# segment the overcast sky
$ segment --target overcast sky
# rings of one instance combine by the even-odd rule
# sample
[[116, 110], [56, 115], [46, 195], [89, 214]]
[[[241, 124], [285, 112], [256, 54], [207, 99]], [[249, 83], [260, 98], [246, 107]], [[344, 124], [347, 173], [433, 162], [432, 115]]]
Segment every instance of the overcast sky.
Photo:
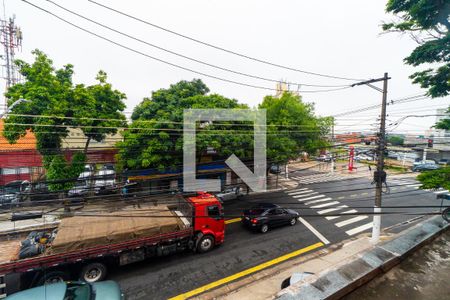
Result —
[[[424, 93], [419, 87], [411, 83], [408, 77], [415, 69], [403, 64], [403, 60], [417, 45], [409, 37], [394, 34], [380, 35], [380, 24], [393, 18], [384, 11], [385, 1], [354, 0], [350, 1], [247, 0], [243, 1], [193, 0], [123, 1], [97, 0], [102, 3], [153, 23], [213, 44], [254, 57], [299, 69], [338, 76], [364, 79], [382, 77], [385, 71], [393, 78], [389, 81], [388, 96], [391, 100]], [[127, 112], [131, 112], [135, 106], [154, 91], [181, 80], [200, 78], [207, 84], [211, 91], [253, 106], [261, 102], [265, 95], [275, 93], [269, 90], [256, 89], [228, 83], [175, 68], [121, 48], [74, 28], [19, 0], [5, 0], [6, 16], [16, 15], [16, 22], [24, 32], [23, 49], [15, 57], [32, 61], [31, 50], [38, 48], [48, 54], [57, 68], [69, 62], [75, 66], [75, 82], [92, 84], [98, 69], [106, 71], [114, 87], [127, 94]], [[65, 7], [148, 42], [215, 65], [262, 77], [305, 84], [336, 85], [348, 84], [352, 82], [303, 74], [257, 63], [197, 44], [103, 9], [85, 0], [54, 0]], [[28, 0], [98, 34], [107, 37], [146, 54], [201, 72], [239, 82], [272, 88], [276, 88], [274, 83], [248, 78], [195, 63], [169, 54], [111, 32], [67, 13], [44, 0]], [[317, 90], [318, 88], [302, 86], [300, 92], [306, 102], [315, 102], [317, 114], [324, 116], [380, 103], [382, 94], [366, 86], [326, 93], [301, 93], [302, 90]], [[389, 106], [388, 124], [404, 116], [412, 114], [434, 114], [436, 108], [445, 107], [450, 102], [448, 97]], [[357, 131], [373, 129], [379, 110], [350, 115], [338, 120], [338, 131]], [[421, 133], [434, 123], [435, 117], [417, 119], [407, 119], [395, 130], [411, 133]]]

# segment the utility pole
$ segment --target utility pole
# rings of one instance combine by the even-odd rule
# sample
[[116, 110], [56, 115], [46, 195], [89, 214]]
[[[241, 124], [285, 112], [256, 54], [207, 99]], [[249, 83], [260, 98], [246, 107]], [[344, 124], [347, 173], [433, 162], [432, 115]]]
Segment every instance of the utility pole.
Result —
[[[15, 17], [7, 19], [0, 19], [0, 44], [2, 44], [4, 48], [4, 54], [1, 58], [5, 61], [3, 66], [6, 70], [6, 77], [2, 77], [6, 82], [6, 90], [11, 86], [15, 84], [19, 81], [19, 75], [16, 67], [14, 64], [14, 58], [16, 50], [20, 50], [22, 46], [22, 40], [23, 38], [21, 29], [15, 25]], [[7, 106], [6, 100], [4, 108], [6, 112]]]
[[[386, 115], [387, 97], [387, 90], [388, 80], [391, 79], [388, 75], [388, 73], [384, 73], [384, 76], [382, 78], [374, 79], [354, 84], [351, 86], [362, 85], [367, 85], [372, 88], [382, 93], [382, 101], [381, 114], [380, 129], [378, 143], [377, 154], [378, 158], [377, 165], [377, 169], [374, 173], [374, 182], [376, 183], [375, 200], [372, 234], [372, 243], [378, 243], [380, 234], [381, 226], [381, 219], [382, 195], [382, 185], [386, 180], [386, 173], [384, 170], [384, 152], [386, 147], [385, 138]], [[383, 89], [374, 86], [370, 83], [378, 82], [383, 80]]]

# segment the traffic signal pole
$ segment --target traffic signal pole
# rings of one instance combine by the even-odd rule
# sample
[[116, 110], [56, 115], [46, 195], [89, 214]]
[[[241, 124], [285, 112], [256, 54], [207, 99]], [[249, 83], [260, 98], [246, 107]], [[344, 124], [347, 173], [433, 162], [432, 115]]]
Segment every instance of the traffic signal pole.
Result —
[[[384, 170], [384, 152], [386, 148], [385, 134], [386, 122], [387, 93], [387, 86], [389, 78], [388, 73], [384, 73], [384, 77], [376, 79], [373, 79], [354, 84], [351, 86], [362, 85], [367, 85], [382, 93], [382, 99], [380, 127], [377, 152], [377, 169], [374, 173], [374, 182], [376, 183], [375, 200], [374, 213], [373, 217], [372, 240], [371, 238], [372, 243], [378, 243], [380, 235], [381, 227], [381, 219], [382, 197], [382, 186], [385, 181], [386, 183], [386, 174]], [[383, 89], [378, 89], [380, 88], [371, 85], [371, 83], [383, 81]]]

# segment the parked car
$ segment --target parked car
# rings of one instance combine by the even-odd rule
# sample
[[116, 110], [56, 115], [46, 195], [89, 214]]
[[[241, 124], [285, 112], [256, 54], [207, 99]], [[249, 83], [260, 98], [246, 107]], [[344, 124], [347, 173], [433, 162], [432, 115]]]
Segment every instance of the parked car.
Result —
[[430, 160], [416, 159], [414, 163], [413, 162], [413, 166], [425, 164], [435, 165], [437, 163], [433, 160]]
[[76, 181], [74, 187], [68, 191], [68, 197], [82, 197], [88, 195], [89, 191], [90, 188], [87, 180], [80, 180], [80, 179]]
[[19, 202], [23, 201], [22, 194], [23, 193], [29, 190], [30, 186], [30, 182], [26, 180], [25, 181], [19, 180], [9, 182], [0, 188], [0, 207], [6, 208], [19, 203]]
[[101, 282], [88, 283], [86, 282], [61, 282], [48, 284], [25, 290], [11, 295], [6, 298], [8, 300], [26, 300], [33, 299], [38, 300], [42, 299], [61, 300], [123, 300], [124, 296], [121, 291], [119, 285], [113, 281], [103, 281]]
[[449, 160], [447, 159], [440, 159], [438, 163], [440, 165], [446, 166], [449, 165]]
[[225, 189], [221, 192], [217, 194], [216, 193], [216, 197], [221, 201], [224, 201], [237, 199], [243, 196], [242, 188], [239, 186], [235, 187], [230, 187]]
[[280, 226], [285, 225], [289, 225], [293, 226], [296, 225], [299, 215], [299, 213], [291, 209], [286, 209], [276, 205], [268, 203], [269, 204], [258, 205], [244, 211], [242, 216], [241, 221], [245, 226], [260, 232], [265, 233], [271, 228]]
[[30, 185], [30, 188], [21, 193], [22, 201], [47, 201], [54, 200], [59, 198], [59, 193], [57, 192], [51, 192], [49, 189], [48, 185], [45, 183], [34, 183]]
[[96, 179], [94, 185], [95, 194], [106, 194], [115, 193], [119, 191], [119, 189], [116, 183], [116, 173], [112, 165], [104, 165], [102, 168], [95, 177]]
[[435, 170], [439, 168], [439, 165], [438, 165], [434, 163], [421, 163], [423, 164], [418, 164], [413, 166], [412, 169], [413, 172], [417, 172], [417, 171], [421, 172], [422, 171]]
[[326, 162], [330, 162], [331, 160], [331, 156], [329, 155], [321, 155], [317, 157], [316, 160], [319, 161]]

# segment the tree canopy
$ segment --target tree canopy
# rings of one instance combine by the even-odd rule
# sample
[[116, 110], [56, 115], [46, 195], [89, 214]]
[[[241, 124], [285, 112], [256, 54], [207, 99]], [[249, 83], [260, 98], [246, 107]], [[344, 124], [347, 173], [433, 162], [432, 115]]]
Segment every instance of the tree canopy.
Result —
[[[150, 98], [145, 98], [134, 110], [132, 116], [133, 121], [127, 130], [123, 132], [124, 141], [118, 143], [119, 153], [117, 158], [121, 168], [137, 169], [148, 168], [156, 168], [160, 170], [180, 168], [182, 161], [183, 139], [183, 109], [203, 109], [210, 108], [236, 109], [249, 108], [245, 105], [239, 104], [236, 100], [227, 98], [217, 94], [207, 94], [210, 90], [199, 78], [191, 81], [181, 81], [172, 85], [167, 89], [161, 89], [153, 92]], [[224, 155], [233, 153], [244, 158], [248, 151], [249, 140], [233, 134], [233, 130], [225, 130], [224, 125], [206, 124], [197, 131], [197, 158], [206, 151], [208, 147], [213, 147], [215, 151]]]
[[387, 138], [387, 142], [392, 144], [394, 146], [398, 146], [403, 145], [404, 141], [404, 138], [401, 136], [393, 135], [389, 135]]
[[441, 97], [449, 95], [450, 89], [450, 24], [449, 20], [450, 10], [450, 2], [446, 0], [389, 0], [386, 6], [386, 11], [392, 13], [398, 17], [398, 21], [383, 24], [383, 30], [387, 32], [396, 32], [407, 33], [419, 44], [412, 52], [409, 56], [404, 59], [405, 63], [416, 67], [426, 64], [430, 64], [434, 66], [414, 73], [410, 76], [414, 83], [420, 84], [421, 87], [428, 89], [428, 94], [432, 97]]
[[276, 163], [285, 163], [290, 160], [298, 158], [301, 152], [316, 153], [319, 149], [324, 148], [329, 145], [326, 135], [330, 132], [332, 122], [332, 118], [322, 118], [315, 116], [313, 103], [303, 103], [301, 97], [292, 93], [286, 92], [279, 98], [272, 96], [266, 96], [263, 101], [259, 106], [260, 109], [266, 109], [267, 119], [267, 157], [269, 161]]
[[[101, 70], [97, 76], [98, 84], [87, 86], [80, 84], [74, 85], [72, 78], [74, 73], [73, 65], [68, 64], [59, 69], [54, 68], [52, 60], [42, 51], [37, 50], [33, 51], [36, 60], [31, 64], [21, 60], [15, 62], [24, 80], [10, 87], [5, 94], [10, 105], [21, 98], [29, 101], [16, 105], [7, 116], [3, 134], [10, 143], [14, 143], [29, 130], [36, 136], [37, 144], [37, 149], [43, 157], [44, 166], [47, 170], [47, 180], [53, 180], [68, 179], [67, 174], [72, 174], [76, 178], [81, 171], [83, 167], [74, 167], [74, 161], [69, 165], [61, 155], [61, 148], [62, 140], [68, 136], [69, 128], [80, 128], [88, 139], [86, 147], [91, 139], [101, 141], [108, 134], [117, 133], [117, 127], [126, 125], [123, 113], [125, 95], [117, 90], [113, 90], [110, 84], [106, 82], [107, 75]], [[82, 166], [84, 162], [85, 156], [77, 156], [77, 163]], [[52, 161], [57, 158], [58, 163]], [[56, 170], [58, 164], [60, 169]]]

